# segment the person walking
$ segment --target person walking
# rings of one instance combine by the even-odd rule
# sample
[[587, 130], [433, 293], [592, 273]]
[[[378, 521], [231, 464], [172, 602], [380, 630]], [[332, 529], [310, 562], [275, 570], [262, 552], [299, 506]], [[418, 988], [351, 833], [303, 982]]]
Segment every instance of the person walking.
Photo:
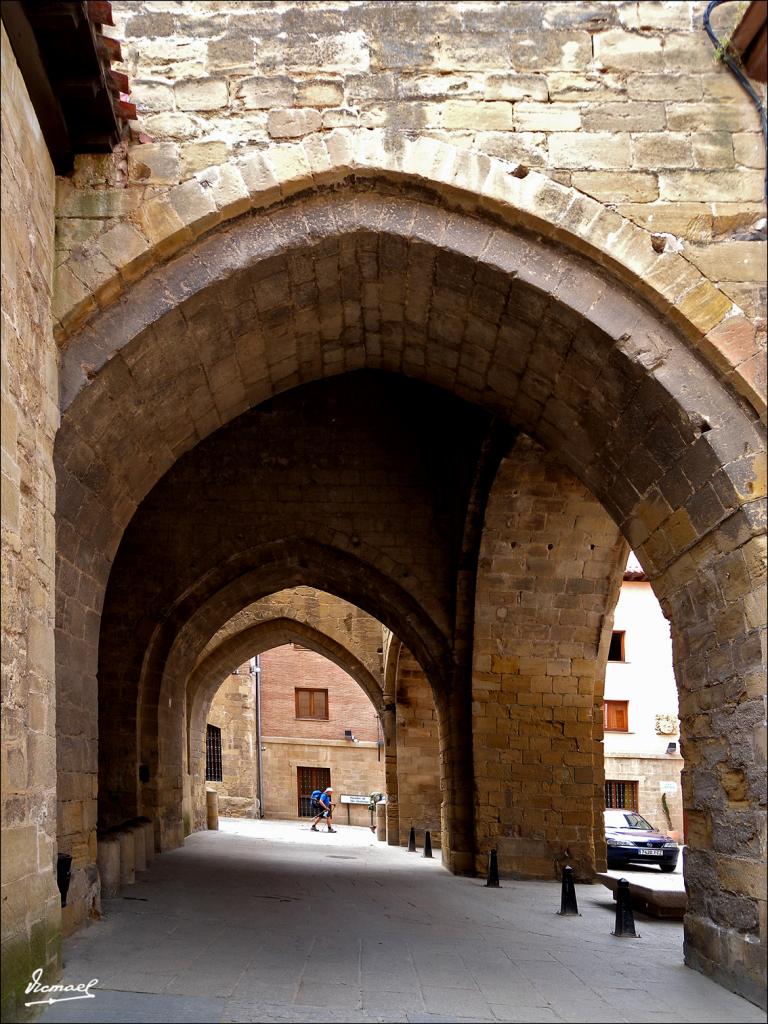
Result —
[[332, 787], [327, 787], [317, 800], [316, 805], [318, 809], [318, 813], [312, 823], [311, 830], [318, 831], [317, 824], [325, 818], [328, 832], [335, 833], [336, 831], [332, 826], [332, 816], [335, 805], [332, 800], [333, 791]]

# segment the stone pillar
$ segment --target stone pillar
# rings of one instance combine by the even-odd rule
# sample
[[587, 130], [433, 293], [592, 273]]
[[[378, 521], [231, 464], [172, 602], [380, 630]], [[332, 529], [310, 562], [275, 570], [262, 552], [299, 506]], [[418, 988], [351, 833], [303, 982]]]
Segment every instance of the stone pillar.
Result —
[[386, 812], [387, 808], [386, 801], [379, 801], [376, 806], [376, 837], [378, 841], [386, 842], [387, 836], [387, 817]]
[[613, 614], [628, 549], [611, 518], [589, 491], [562, 465], [527, 438], [521, 438], [499, 468], [486, 509], [475, 598], [475, 634], [472, 681], [472, 715], [478, 870], [492, 847], [498, 849], [499, 871], [522, 877], [558, 878], [564, 862], [571, 864], [578, 880], [591, 880], [598, 863], [596, 848], [604, 849], [604, 833], [597, 815], [602, 803], [603, 770], [600, 720], [604, 673]]
[[685, 556], [654, 583], [654, 588], [672, 622], [673, 656], [680, 697], [681, 749], [685, 762], [681, 781], [686, 818], [685, 882], [688, 899], [684, 925], [685, 963], [765, 1008], [766, 949], [768, 945], [768, 907], [765, 865], [765, 811], [753, 794], [765, 794], [766, 738], [765, 715], [765, 648], [764, 644], [766, 537], [750, 538], [735, 551], [722, 551], [732, 536], [729, 525], [706, 550], [713, 563], [705, 567]]
[[154, 823], [147, 818], [139, 818], [138, 821], [143, 826], [145, 846], [145, 854], [147, 865], [153, 860], [156, 854], [155, 847]]
[[143, 823], [137, 822], [130, 825], [130, 830], [133, 834], [134, 840], [134, 867], [136, 872], [142, 871], [146, 871], [147, 867], [146, 852], [146, 844], [145, 831]]
[[97, 846], [97, 861], [101, 886], [101, 897], [106, 898], [112, 898], [118, 895], [121, 882], [121, 845], [118, 835], [112, 835], [99, 836]]
[[212, 830], [218, 830], [219, 826], [218, 817], [218, 795], [216, 791], [210, 790], [206, 790], [207, 829]]
[[435, 845], [441, 845], [441, 751], [435, 705], [430, 685], [420, 666], [408, 649], [403, 646], [400, 653], [397, 674], [396, 764], [399, 820], [399, 845], [406, 845], [411, 824], [419, 831], [430, 830]]
[[437, 702], [436, 712], [439, 729], [440, 759], [440, 782], [443, 798], [441, 806], [441, 840], [444, 865], [454, 874], [471, 875], [475, 873], [475, 849], [472, 746], [472, 720], [468, 681], [457, 671], [454, 676], [452, 691], [448, 699]]
[[385, 748], [385, 785], [387, 794], [386, 809], [386, 840], [388, 845], [399, 845], [399, 812], [397, 760], [396, 716], [395, 703], [385, 705], [380, 717], [384, 734]]
[[121, 886], [135, 883], [135, 847], [134, 832], [129, 829], [121, 829], [116, 833], [120, 846], [120, 882]]

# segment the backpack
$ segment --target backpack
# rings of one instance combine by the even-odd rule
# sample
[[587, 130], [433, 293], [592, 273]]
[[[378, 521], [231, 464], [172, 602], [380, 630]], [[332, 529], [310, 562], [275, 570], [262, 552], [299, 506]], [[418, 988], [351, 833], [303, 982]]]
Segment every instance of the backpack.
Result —
[[320, 802], [320, 797], [322, 796], [323, 790], [316, 789], [311, 794], [311, 807], [313, 811], [319, 812], [325, 809]]

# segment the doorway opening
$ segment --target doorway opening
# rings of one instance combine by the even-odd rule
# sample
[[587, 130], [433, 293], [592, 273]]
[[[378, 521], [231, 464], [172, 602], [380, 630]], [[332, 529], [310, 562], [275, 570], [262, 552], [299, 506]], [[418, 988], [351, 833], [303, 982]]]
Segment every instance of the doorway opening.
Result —
[[311, 793], [316, 790], [324, 790], [331, 785], [331, 773], [329, 768], [298, 766], [297, 771], [298, 817], [312, 818], [316, 816], [312, 806]]

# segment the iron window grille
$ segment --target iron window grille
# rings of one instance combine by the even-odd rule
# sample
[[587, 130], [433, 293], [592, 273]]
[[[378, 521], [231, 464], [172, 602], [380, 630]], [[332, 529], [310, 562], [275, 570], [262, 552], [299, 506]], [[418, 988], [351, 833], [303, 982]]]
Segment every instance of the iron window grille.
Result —
[[206, 781], [212, 781], [221, 782], [223, 778], [222, 771], [222, 756], [221, 729], [212, 725], [208, 724], [206, 732]]
[[622, 809], [638, 811], [638, 783], [634, 781], [605, 781], [605, 806], [609, 809]]

